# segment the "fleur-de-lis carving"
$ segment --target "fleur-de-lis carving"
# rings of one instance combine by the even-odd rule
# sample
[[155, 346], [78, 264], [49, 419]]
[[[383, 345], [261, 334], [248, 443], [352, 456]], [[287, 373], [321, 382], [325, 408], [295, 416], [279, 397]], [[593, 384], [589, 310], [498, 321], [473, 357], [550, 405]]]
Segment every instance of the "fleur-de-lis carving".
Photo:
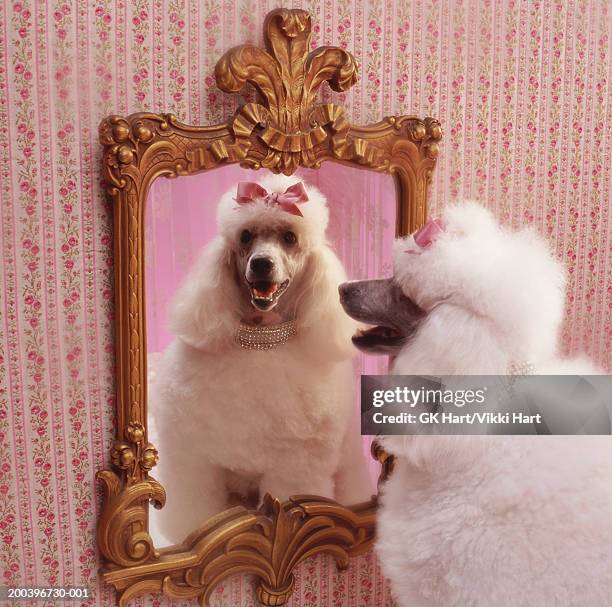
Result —
[[248, 81], [253, 84], [261, 95], [263, 103], [278, 128], [287, 134], [308, 130], [312, 126], [309, 122], [319, 88], [327, 80], [334, 91], [347, 91], [358, 79], [358, 63], [350, 53], [337, 47], [321, 47], [309, 53], [311, 34], [311, 18], [307, 12], [299, 9], [277, 9], [268, 15], [264, 24], [265, 50], [254, 46], [242, 46], [229, 50], [217, 64], [215, 73], [218, 87], [227, 92], [239, 92]]
[[[267, 154], [261, 165], [276, 172], [293, 173], [298, 166], [317, 166], [318, 162], [312, 149], [330, 135], [333, 137], [349, 127], [341, 107], [332, 104], [316, 105], [316, 98], [320, 87], [326, 80], [334, 91], [347, 91], [358, 79], [358, 63], [351, 54], [339, 47], [322, 47], [310, 52], [311, 20], [307, 12], [297, 9], [276, 9], [268, 15], [264, 24], [265, 49], [249, 45], [237, 47], [228, 51], [216, 65], [215, 75], [219, 88], [230, 93], [239, 92], [249, 81], [259, 93], [260, 103], [245, 104], [235, 116], [232, 123], [234, 134], [239, 145], [244, 146], [245, 158], [252, 144], [251, 138], [255, 129], [259, 127], [258, 135], [268, 149]], [[250, 162], [254, 168], [259, 168], [259, 162]], [[341, 145], [331, 146], [339, 150]]]

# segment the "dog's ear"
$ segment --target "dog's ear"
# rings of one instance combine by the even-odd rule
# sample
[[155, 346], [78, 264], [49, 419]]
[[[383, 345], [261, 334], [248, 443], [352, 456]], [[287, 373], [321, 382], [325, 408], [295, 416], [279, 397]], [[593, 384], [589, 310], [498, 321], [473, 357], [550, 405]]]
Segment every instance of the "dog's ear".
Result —
[[355, 353], [351, 338], [358, 324], [345, 313], [340, 303], [338, 288], [341, 283], [346, 281], [346, 275], [341, 262], [332, 250], [326, 244], [311, 250], [302, 275], [296, 315], [298, 326], [298, 333], [304, 333], [312, 337], [314, 348], [322, 358], [342, 360]]
[[171, 304], [169, 325], [172, 333], [188, 344], [199, 349], [217, 349], [230, 343], [238, 326], [239, 316], [237, 305], [239, 294], [234, 275], [233, 252], [227, 247], [223, 237], [219, 236], [203, 250], [194, 266], [174, 296]]

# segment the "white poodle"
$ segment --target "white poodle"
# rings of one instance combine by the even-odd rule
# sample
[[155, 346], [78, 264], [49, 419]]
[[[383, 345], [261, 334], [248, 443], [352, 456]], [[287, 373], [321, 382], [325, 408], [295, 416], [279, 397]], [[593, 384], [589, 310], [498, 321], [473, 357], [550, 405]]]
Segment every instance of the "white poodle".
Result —
[[[605, 436], [395, 436], [383, 438], [385, 447], [396, 456], [395, 468], [384, 488], [378, 523], [377, 551], [400, 607], [597, 607], [612, 604], [612, 438]], [[553, 259], [542, 239], [529, 229], [514, 234], [499, 228], [490, 212], [472, 202], [448, 208], [441, 220], [433, 220], [413, 236], [397, 241], [394, 279], [345, 284], [340, 288], [344, 307], [356, 320], [381, 325], [354, 337], [355, 345], [367, 351], [396, 352], [393, 374], [503, 374], [520, 372], [594, 374], [588, 361], [559, 359], [557, 338], [562, 317], [564, 294], [564, 268]]]
[[160, 461], [156, 474], [169, 493], [166, 506], [157, 516], [160, 530], [171, 541], [178, 542], [210, 516], [224, 510], [231, 501], [255, 504], [266, 493], [283, 500], [294, 494], [322, 495], [347, 503], [367, 500], [371, 495], [354, 405], [351, 337], [356, 325], [343, 311], [338, 300], [338, 285], [346, 279], [341, 263], [325, 240], [328, 212], [324, 195], [295, 178], [271, 175], [257, 183], [241, 183], [222, 198], [218, 211], [218, 235], [205, 249], [175, 297], [170, 314], [170, 328], [176, 337], [156, 365], [155, 378], [149, 388], [150, 409], [159, 442]]

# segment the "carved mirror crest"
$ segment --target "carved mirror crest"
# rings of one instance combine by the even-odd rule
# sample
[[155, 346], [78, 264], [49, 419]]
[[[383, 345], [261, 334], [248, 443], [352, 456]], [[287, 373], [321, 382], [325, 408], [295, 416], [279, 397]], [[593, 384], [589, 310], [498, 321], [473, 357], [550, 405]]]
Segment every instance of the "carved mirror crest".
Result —
[[[353, 126], [340, 105], [317, 103], [318, 90], [325, 81], [335, 91], [347, 91], [358, 79], [358, 64], [351, 54], [337, 47], [322, 47], [310, 52], [311, 18], [302, 10], [277, 9], [269, 13], [264, 24], [265, 49], [245, 45], [229, 50], [216, 65], [217, 87], [228, 93], [239, 93], [248, 82], [256, 88], [259, 101], [242, 105], [226, 123], [204, 127], [181, 124], [172, 114], [137, 113], [128, 117], [110, 116], [100, 124], [105, 180], [114, 204], [115, 259], [116, 277], [117, 436], [111, 452], [112, 469], [98, 472], [104, 491], [103, 506], [98, 525], [98, 544], [104, 559], [103, 579], [117, 589], [120, 605], [145, 592], [160, 592], [176, 598], [197, 597], [203, 605], [220, 580], [236, 573], [251, 573], [258, 579], [257, 596], [263, 605], [283, 605], [292, 594], [294, 567], [305, 558], [324, 551], [334, 557], [339, 567], [348, 567], [349, 558], [371, 548], [375, 526], [376, 498], [358, 505], [345, 506], [328, 498], [298, 494], [283, 502], [273, 495], [265, 495], [256, 509], [239, 506], [221, 512], [190, 533], [182, 543], [157, 550], [149, 532], [149, 504], [162, 509], [166, 500], [165, 488], [153, 477], [158, 459], [165, 458], [148, 439], [144, 224], [147, 195], [155, 178], [187, 176], [234, 164], [292, 176], [298, 168], [318, 169], [325, 160], [392, 175], [396, 188], [395, 233], [402, 236], [415, 230], [425, 221], [427, 189], [442, 133], [437, 120], [395, 115], [371, 126]], [[371, 453], [383, 463], [383, 477], [391, 466], [384, 453], [374, 446]]]

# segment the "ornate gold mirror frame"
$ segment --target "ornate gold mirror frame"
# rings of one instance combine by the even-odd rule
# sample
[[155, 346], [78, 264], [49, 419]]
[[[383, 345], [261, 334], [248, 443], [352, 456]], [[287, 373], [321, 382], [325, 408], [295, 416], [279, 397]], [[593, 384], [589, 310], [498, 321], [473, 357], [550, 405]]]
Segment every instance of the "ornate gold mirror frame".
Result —
[[[295, 496], [282, 503], [268, 494], [256, 512], [238, 506], [213, 517], [178, 545], [156, 551], [148, 531], [148, 504], [164, 507], [165, 489], [149, 474], [159, 458], [155, 447], [147, 441], [147, 374], [145, 316], [144, 216], [147, 194], [154, 178], [190, 175], [234, 162], [253, 169], [265, 168], [277, 173], [292, 174], [299, 166], [315, 168], [327, 160], [392, 174], [397, 188], [397, 234], [404, 235], [416, 229], [426, 219], [426, 193], [442, 133], [438, 121], [405, 116], [390, 117], [366, 127], [352, 125], [340, 105], [316, 103], [318, 89], [326, 80], [334, 91], [347, 91], [358, 79], [358, 64], [351, 54], [337, 47], [321, 47], [309, 53], [311, 20], [307, 11], [278, 9], [268, 15], [264, 25], [265, 49], [244, 45], [228, 51], [216, 65], [216, 84], [224, 91], [237, 94], [248, 82], [255, 86], [260, 100], [241, 106], [227, 123], [204, 128], [180, 124], [172, 114], [137, 113], [128, 117], [110, 116], [100, 124], [105, 180], [114, 203], [117, 387], [117, 435], [111, 454], [113, 469], [98, 472], [104, 491], [97, 541], [103, 558], [103, 580], [117, 588], [120, 606], [144, 592], [160, 592], [176, 598], [198, 597], [203, 606], [219, 580], [237, 573], [252, 573], [258, 578], [257, 594], [263, 605], [283, 605], [291, 594], [295, 564], [322, 551], [333, 555], [339, 567], [347, 567], [349, 558], [370, 548], [374, 533], [376, 500], [348, 508], [329, 499], [313, 496]], [[372, 453], [383, 462], [383, 476], [389, 466], [385, 454], [375, 448]]]

